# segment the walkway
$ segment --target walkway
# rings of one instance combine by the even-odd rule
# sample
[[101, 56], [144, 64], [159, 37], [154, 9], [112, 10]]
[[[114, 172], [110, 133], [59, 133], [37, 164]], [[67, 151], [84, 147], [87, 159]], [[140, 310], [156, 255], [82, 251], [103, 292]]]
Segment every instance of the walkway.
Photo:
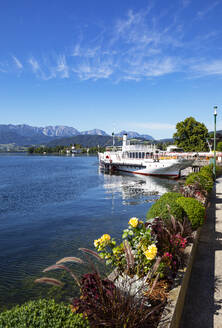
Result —
[[215, 188], [212, 193], [208, 210], [207, 220], [202, 228], [198, 245], [187, 294], [180, 328], [222, 328], [222, 176], [216, 180]]

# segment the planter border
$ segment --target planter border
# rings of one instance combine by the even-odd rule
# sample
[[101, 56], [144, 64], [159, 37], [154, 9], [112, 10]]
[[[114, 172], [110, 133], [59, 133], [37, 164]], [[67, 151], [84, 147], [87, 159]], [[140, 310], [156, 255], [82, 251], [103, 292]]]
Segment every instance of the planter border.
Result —
[[198, 228], [194, 235], [193, 243], [184, 250], [187, 255], [187, 263], [185, 268], [179, 270], [176, 278], [174, 282], [173, 287], [170, 291], [167, 299], [167, 303], [164, 309], [159, 323], [157, 328], [180, 328], [180, 322], [183, 311], [184, 304], [187, 290], [191, 273], [192, 267], [194, 260], [196, 252], [198, 242], [201, 230], [201, 228]]

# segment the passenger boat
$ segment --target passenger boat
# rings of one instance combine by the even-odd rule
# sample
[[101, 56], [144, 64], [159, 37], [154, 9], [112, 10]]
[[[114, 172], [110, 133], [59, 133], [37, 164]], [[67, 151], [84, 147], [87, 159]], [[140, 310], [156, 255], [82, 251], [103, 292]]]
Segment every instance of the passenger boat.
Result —
[[107, 150], [103, 153], [98, 153], [99, 159], [99, 164], [102, 169], [112, 172], [117, 171], [121, 171], [130, 173], [143, 175], [150, 176], [159, 176], [177, 178], [180, 176], [180, 171], [192, 165], [195, 159], [193, 155], [188, 154], [184, 154], [171, 153], [157, 149], [155, 145], [145, 145], [141, 144], [131, 145], [129, 140], [127, 140], [127, 133], [123, 137], [122, 147], [117, 147], [113, 146], [112, 148]]

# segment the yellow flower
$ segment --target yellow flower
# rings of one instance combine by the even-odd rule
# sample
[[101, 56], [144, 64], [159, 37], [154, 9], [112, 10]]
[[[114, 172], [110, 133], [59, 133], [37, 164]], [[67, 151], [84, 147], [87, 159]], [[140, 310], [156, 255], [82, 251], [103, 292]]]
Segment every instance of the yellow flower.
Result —
[[105, 235], [101, 236], [100, 241], [101, 243], [106, 244], [111, 240], [111, 238], [109, 234], [103, 234]]
[[79, 306], [73, 307], [75, 306], [71, 305], [70, 306], [72, 312], [76, 312], [79, 308]]
[[146, 251], [145, 250], [144, 254], [148, 260], [152, 260], [156, 257], [157, 253], [157, 248], [155, 244], [151, 244], [153, 245], [150, 245]]
[[134, 217], [130, 219], [128, 223], [130, 224], [128, 225], [130, 225], [134, 228], [136, 228], [139, 222], [139, 219], [135, 217]]
[[100, 239], [96, 239], [98, 240], [94, 240], [94, 244], [95, 248], [98, 247], [101, 241]]

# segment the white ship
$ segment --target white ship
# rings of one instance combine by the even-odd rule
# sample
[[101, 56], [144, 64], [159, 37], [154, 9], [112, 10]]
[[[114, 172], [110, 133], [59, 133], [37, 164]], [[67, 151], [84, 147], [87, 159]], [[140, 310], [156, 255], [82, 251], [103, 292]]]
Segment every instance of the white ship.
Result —
[[99, 164], [102, 169], [113, 172], [116, 171], [121, 171], [130, 173], [143, 175], [150, 176], [159, 176], [177, 178], [180, 176], [180, 172], [187, 167], [191, 166], [195, 159], [195, 158], [188, 153], [179, 154], [175, 153], [171, 153], [164, 151], [156, 149], [155, 145], [145, 145], [141, 144], [131, 145], [129, 140], [127, 140], [127, 133], [123, 137], [122, 147], [112, 147], [112, 149], [108, 150], [103, 153], [98, 153], [99, 159]]

